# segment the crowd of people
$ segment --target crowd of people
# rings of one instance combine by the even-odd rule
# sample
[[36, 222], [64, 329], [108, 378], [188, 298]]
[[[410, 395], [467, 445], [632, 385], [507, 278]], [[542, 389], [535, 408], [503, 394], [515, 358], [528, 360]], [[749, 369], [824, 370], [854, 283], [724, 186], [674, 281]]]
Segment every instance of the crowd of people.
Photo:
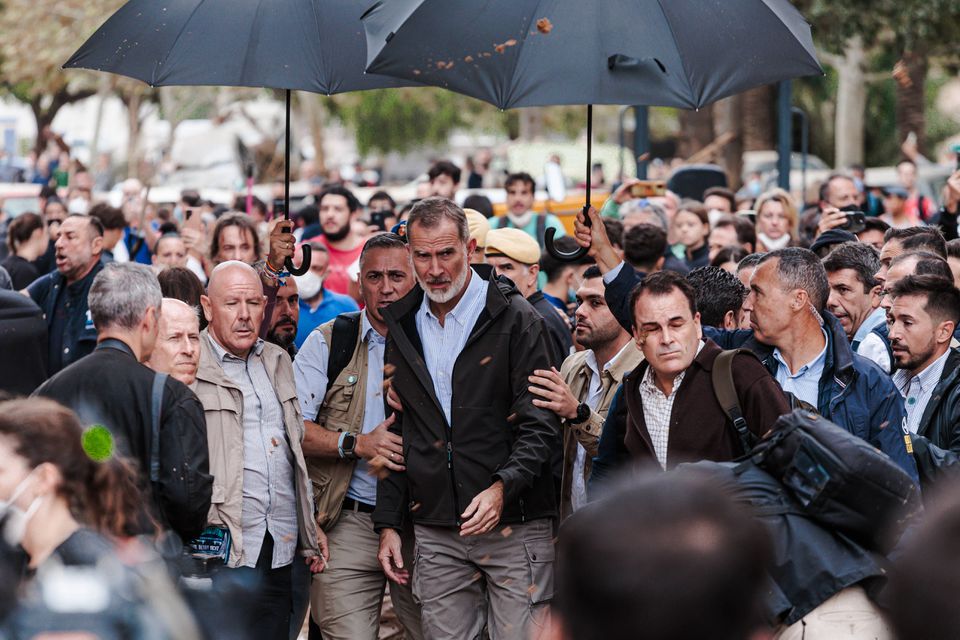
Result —
[[[950, 587], [960, 586], [960, 557], [949, 544], [960, 534], [960, 327], [960, 170], [949, 178], [940, 203], [918, 195], [914, 183], [875, 192], [845, 173], [830, 175], [808, 208], [777, 188], [750, 198], [716, 186], [691, 199], [672, 193], [636, 199], [631, 179], [616, 187], [601, 208], [582, 211], [571, 226], [535, 206], [536, 179], [522, 172], [506, 177], [503, 215], [481, 196], [456, 205], [461, 168], [444, 160], [432, 166], [424, 197], [399, 206], [385, 190], [363, 204], [344, 184], [327, 184], [287, 220], [254, 198], [240, 198], [229, 211], [185, 190], [174, 207], [147, 215], [143, 186], [128, 180], [121, 208], [94, 201], [87, 179], [44, 193], [41, 209], [9, 221], [0, 300], [0, 496], [1, 637], [32, 637], [41, 632], [82, 631], [115, 638], [297, 638], [308, 618], [310, 638], [377, 639], [386, 590], [406, 638], [954, 638], [960, 631]], [[871, 469], [923, 496], [929, 512], [881, 513], [872, 502], [846, 506], [871, 524], [871, 536], [818, 516], [793, 476], [779, 476], [758, 461], [798, 423], [819, 416], [856, 447]], [[561, 251], [586, 250], [573, 261], [559, 260], [543, 247], [550, 228]], [[311, 248], [309, 270], [294, 277], [285, 265], [300, 263]], [[812, 484], [831, 479], [807, 469]]]

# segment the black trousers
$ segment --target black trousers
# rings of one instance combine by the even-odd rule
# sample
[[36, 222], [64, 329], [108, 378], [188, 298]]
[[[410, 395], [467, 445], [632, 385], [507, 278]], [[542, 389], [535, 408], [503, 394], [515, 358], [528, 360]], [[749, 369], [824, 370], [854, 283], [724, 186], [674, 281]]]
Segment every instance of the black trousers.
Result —
[[289, 634], [290, 616], [293, 604], [292, 579], [292, 564], [277, 568], [271, 568], [274, 545], [273, 537], [267, 531], [255, 568], [241, 567], [230, 571], [247, 574], [243, 578], [249, 578], [254, 585], [243, 614], [247, 623], [248, 637], [252, 640], [288, 640]]

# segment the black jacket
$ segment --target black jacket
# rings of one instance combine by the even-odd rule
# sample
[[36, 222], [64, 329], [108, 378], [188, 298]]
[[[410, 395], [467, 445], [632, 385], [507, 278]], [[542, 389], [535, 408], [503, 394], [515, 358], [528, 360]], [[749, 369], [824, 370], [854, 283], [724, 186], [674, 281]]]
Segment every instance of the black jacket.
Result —
[[[155, 373], [137, 361], [129, 347], [119, 340], [102, 341], [93, 353], [68, 367], [42, 385], [34, 394], [53, 399], [76, 411], [84, 428], [98, 423], [108, 428], [114, 437], [116, 450], [138, 464], [144, 494], [153, 497], [153, 505], [146, 508], [146, 513], [158, 519], [162, 527], [173, 529], [184, 541], [193, 538], [204, 528], [209, 510], [213, 479], [209, 472], [209, 457], [203, 408], [194, 393], [180, 382], [172, 378], [166, 380], [161, 408], [159, 451], [160, 470], [158, 482], [152, 488], [148, 478], [152, 447], [152, 387]], [[143, 519], [139, 533], [150, 531]]]
[[708, 474], [716, 485], [731, 493], [736, 500], [749, 506], [769, 533], [773, 550], [773, 562], [769, 572], [771, 579], [766, 598], [766, 613], [770, 624], [794, 624], [821, 604], [847, 587], [859, 584], [874, 599], [886, 582], [886, 557], [860, 546], [842, 534], [829, 530], [804, 514], [802, 507], [788, 495], [777, 480], [751, 462], [739, 466], [735, 463], [700, 462], [681, 467], [680, 473], [698, 472]]
[[919, 431], [913, 438], [914, 453], [921, 479], [921, 487], [925, 490], [929, 489], [936, 481], [946, 474], [955, 475], [960, 473], [960, 351], [952, 348], [946, 361], [940, 381], [932, 393], [920, 422]]
[[[30, 296], [42, 310], [45, 315], [48, 328], [48, 370], [52, 375], [92, 352], [97, 345], [97, 331], [89, 312], [88, 301], [89, 291], [96, 276], [103, 269], [103, 264], [98, 261], [87, 275], [80, 280], [68, 285], [64, 276], [55, 270], [35, 280], [27, 289]], [[58, 335], [54, 333], [58, 320], [57, 314], [61, 314], [61, 330]]]
[[551, 356], [551, 364], [559, 370], [567, 356], [569, 356], [573, 346], [571, 329], [555, 307], [546, 299], [541, 291], [536, 291], [526, 299], [544, 319], [547, 332], [547, 338]]
[[0, 390], [17, 394], [29, 394], [47, 378], [47, 325], [40, 308], [30, 299], [17, 292], [11, 291], [0, 291]]
[[456, 528], [471, 499], [500, 479], [504, 486], [504, 504], [500, 522], [509, 524], [557, 515], [550, 460], [560, 445], [560, 424], [554, 412], [534, 407], [527, 377], [533, 370], [550, 368], [544, 320], [507, 279], [497, 277], [487, 265], [477, 265], [472, 277], [489, 277], [486, 305], [456, 361], [453, 374], [452, 425], [448, 425], [425, 363], [415, 317], [425, 295], [419, 286], [384, 311], [389, 330], [385, 353], [385, 364], [404, 409], [395, 426], [402, 435], [406, 472], [392, 472], [379, 482], [376, 508], [373, 517], [376, 528], [399, 528], [408, 509], [415, 523]]

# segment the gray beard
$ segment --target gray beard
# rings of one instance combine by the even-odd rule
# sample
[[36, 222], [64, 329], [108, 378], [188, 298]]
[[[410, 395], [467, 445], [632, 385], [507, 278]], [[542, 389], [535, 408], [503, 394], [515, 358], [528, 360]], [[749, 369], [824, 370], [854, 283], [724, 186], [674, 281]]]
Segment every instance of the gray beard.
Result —
[[468, 275], [469, 265], [468, 263], [461, 273], [453, 281], [444, 293], [434, 293], [420, 278], [415, 272], [416, 279], [418, 283], [424, 291], [425, 295], [433, 302], [440, 304], [448, 302], [457, 296], [464, 290]]

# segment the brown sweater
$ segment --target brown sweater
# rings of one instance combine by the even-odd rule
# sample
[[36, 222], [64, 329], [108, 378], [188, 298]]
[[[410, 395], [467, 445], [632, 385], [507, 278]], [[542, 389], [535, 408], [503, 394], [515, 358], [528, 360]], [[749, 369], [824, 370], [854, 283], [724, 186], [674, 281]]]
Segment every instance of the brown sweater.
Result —
[[[714, 393], [711, 376], [712, 366], [721, 349], [709, 339], [705, 339], [705, 345], [686, 372], [675, 398], [671, 413], [667, 454], [667, 467], [671, 468], [683, 463], [703, 460], [729, 461], [744, 453], [735, 429], [724, 413]], [[775, 380], [755, 357], [749, 354], [739, 354], [733, 361], [733, 377], [741, 408], [749, 429], [758, 437], [770, 430], [777, 419], [790, 410], [789, 403]], [[626, 429], [625, 444], [633, 459], [642, 464], [658, 464], [645, 422], [639, 385], [650, 364], [645, 361], [624, 379], [624, 395], [628, 411]]]

